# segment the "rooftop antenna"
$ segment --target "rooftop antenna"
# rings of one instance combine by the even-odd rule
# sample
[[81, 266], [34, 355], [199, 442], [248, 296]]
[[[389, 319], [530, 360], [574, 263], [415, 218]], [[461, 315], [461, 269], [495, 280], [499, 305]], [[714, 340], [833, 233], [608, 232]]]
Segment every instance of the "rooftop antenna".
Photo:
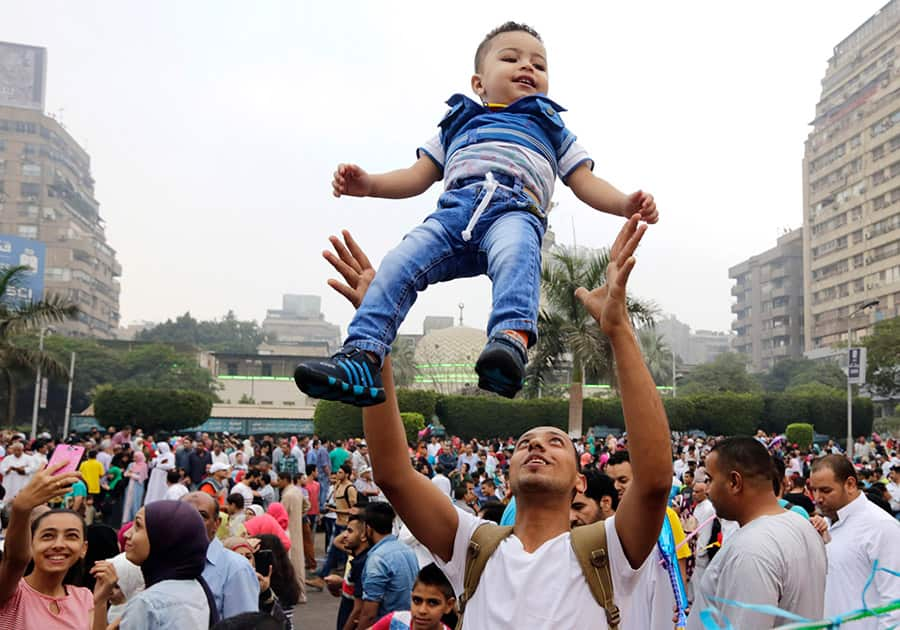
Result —
[[459, 315], [459, 326], [462, 327], [463, 325], [463, 313], [465, 306], [463, 302], [458, 303]]

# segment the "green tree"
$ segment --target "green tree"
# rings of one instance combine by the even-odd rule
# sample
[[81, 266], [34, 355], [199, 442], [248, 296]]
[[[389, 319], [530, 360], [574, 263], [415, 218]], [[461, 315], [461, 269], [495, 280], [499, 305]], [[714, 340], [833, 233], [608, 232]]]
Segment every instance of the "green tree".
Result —
[[696, 366], [686, 378], [683, 386], [679, 388], [679, 392], [686, 395], [723, 392], [750, 393], [760, 391], [760, 384], [748, 373], [744, 357], [739, 354], [730, 352], [719, 355], [712, 362]]
[[779, 362], [768, 372], [758, 377], [764, 390], [768, 392], [781, 392], [797, 386], [815, 383], [834, 388], [841, 388], [846, 386], [846, 378], [842, 370], [833, 361], [814, 361], [803, 358], [798, 359], [785, 359]]
[[160, 389], [178, 389], [202, 393], [213, 399], [215, 390], [215, 380], [208, 370], [199, 366], [192, 355], [178, 352], [169, 345], [159, 343], [135, 347], [123, 357], [122, 372], [116, 382], [118, 386]]
[[398, 337], [393, 344], [391, 350], [393, 374], [396, 387], [409, 387], [413, 384], [418, 373], [418, 369], [415, 362], [415, 342], [409, 338], [402, 338]]
[[171, 319], [152, 328], [139, 332], [135, 339], [145, 341], [188, 345], [214, 351], [252, 354], [257, 352], [257, 347], [267, 339], [256, 321], [238, 320], [233, 311], [229, 311], [221, 320], [199, 321], [192, 317], [189, 311], [173, 320]]
[[893, 397], [900, 393], [900, 317], [893, 318], [876, 323], [873, 333], [865, 338], [863, 343], [867, 349], [867, 383], [877, 394], [888, 397]]
[[200, 425], [209, 418], [212, 403], [209, 397], [198, 392], [173, 389], [118, 387], [107, 386], [99, 388], [94, 402], [96, 418], [101, 424], [108, 425], [133, 424], [150, 433], [162, 430], [172, 431]]
[[[575, 296], [577, 287], [595, 288], [604, 284], [609, 258], [609, 250], [605, 248], [595, 253], [581, 252], [574, 248], [558, 247], [549, 254], [542, 268], [541, 285], [546, 302], [538, 317], [538, 339], [529, 364], [526, 383], [526, 396], [534, 396], [554, 370], [561, 369], [566, 361], [571, 361], [571, 375], [569, 391], [569, 430], [580, 433], [582, 428], [583, 408], [583, 385], [586, 379], [596, 382], [602, 379], [615, 385], [615, 371], [612, 350], [608, 339]], [[651, 303], [628, 298], [627, 307], [633, 322], [636, 326], [652, 326], [655, 309]]]
[[662, 334], [657, 333], [653, 327], [646, 327], [638, 330], [638, 337], [645, 361], [656, 385], [671, 385], [673, 372], [673, 356], [672, 351], [666, 343]]
[[68, 370], [48, 352], [26, 347], [20, 344], [25, 332], [42, 328], [50, 324], [60, 322], [77, 317], [78, 307], [59, 296], [50, 295], [36, 302], [23, 303], [17, 300], [10, 299], [10, 293], [22, 279], [23, 275], [30, 267], [24, 266], [13, 266], [0, 273], [0, 372], [4, 377], [7, 395], [7, 423], [12, 426], [15, 422], [17, 379], [34, 372], [39, 365], [43, 372], [49, 376], [65, 375]]

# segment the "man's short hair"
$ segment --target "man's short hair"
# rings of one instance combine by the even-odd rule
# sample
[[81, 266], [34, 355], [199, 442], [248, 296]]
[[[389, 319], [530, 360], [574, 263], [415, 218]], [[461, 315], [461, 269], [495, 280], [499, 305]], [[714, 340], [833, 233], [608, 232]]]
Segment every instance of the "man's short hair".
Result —
[[393, 522], [395, 518], [395, 513], [392, 507], [388, 503], [380, 501], [370, 502], [365, 506], [363, 518], [367, 526], [370, 526], [376, 532], [383, 535], [387, 535], [391, 533], [393, 529]]
[[613, 479], [607, 475], [595, 469], [589, 469], [583, 473], [587, 483], [584, 495], [598, 503], [607, 495], [611, 500], [611, 506], [613, 510], [617, 509], [619, 502], [618, 493], [615, 487]]
[[481, 483], [481, 485], [488, 485], [492, 488], [496, 488], [496, 486], [493, 480], [491, 479], [484, 479]]
[[181, 478], [181, 473], [177, 470], [170, 470], [167, 474], [167, 479], [168, 483], [173, 484], [178, 483]]
[[292, 474], [288, 472], [281, 472], [278, 474], [278, 478], [287, 482], [288, 483], [292, 483], [293, 479]]
[[480, 72], [485, 57], [489, 48], [491, 41], [497, 36], [503, 33], [512, 32], [524, 32], [532, 36], [539, 41], [543, 41], [539, 34], [531, 27], [525, 24], [512, 21], [508, 21], [494, 29], [487, 34], [477, 48], [474, 60], [475, 72]]
[[607, 462], [607, 466], [618, 465], [624, 463], [630, 463], [630, 456], [628, 450], [620, 450], [622, 451], [617, 451], [611, 454]]
[[240, 509], [243, 509], [245, 501], [243, 495], [237, 493], [233, 493], [228, 495], [226, 499], [226, 503], [231, 504], [235, 506]]
[[814, 462], [810, 472], [817, 472], [824, 468], [829, 468], [833, 473], [836, 480], [842, 484], [851, 476], [858, 484], [859, 480], [857, 472], [851, 461], [842, 455], [832, 454], [824, 457]]
[[463, 484], [459, 484], [454, 490], [454, 498], [457, 500], [464, 500], [466, 495], [468, 492], [468, 488]]
[[309, 476], [313, 474], [317, 469], [316, 465], [307, 465], [306, 468], [306, 474]]
[[757, 439], [750, 437], [739, 436], [726, 438], [717, 444], [711, 451], [717, 454], [719, 470], [724, 472], [735, 471], [741, 474], [742, 478], [762, 480], [771, 485], [773, 476], [773, 466], [772, 459], [767, 449]]
[[341, 465], [339, 469], [343, 471], [348, 477], [352, 475], [352, 467], [347, 463], [345, 463]]

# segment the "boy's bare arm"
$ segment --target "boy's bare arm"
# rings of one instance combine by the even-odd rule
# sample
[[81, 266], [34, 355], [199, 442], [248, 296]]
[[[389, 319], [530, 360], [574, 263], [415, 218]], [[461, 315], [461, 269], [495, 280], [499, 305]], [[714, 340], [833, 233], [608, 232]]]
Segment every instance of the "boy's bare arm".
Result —
[[333, 193], [337, 198], [343, 195], [354, 196], [365, 196], [398, 199], [413, 197], [423, 193], [441, 177], [441, 172], [430, 158], [423, 155], [411, 167], [380, 174], [370, 174], [356, 164], [340, 164], [334, 174], [333, 183]]
[[581, 165], [566, 179], [566, 183], [580, 200], [597, 210], [618, 216], [629, 217], [636, 213], [641, 214], [641, 220], [647, 223], [656, 223], [658, 219], [658, 213], [654, 199], [651, 194], [639, 190], [629, 195], [620, 191], [604, 180], [594, 175], [586, 165]]

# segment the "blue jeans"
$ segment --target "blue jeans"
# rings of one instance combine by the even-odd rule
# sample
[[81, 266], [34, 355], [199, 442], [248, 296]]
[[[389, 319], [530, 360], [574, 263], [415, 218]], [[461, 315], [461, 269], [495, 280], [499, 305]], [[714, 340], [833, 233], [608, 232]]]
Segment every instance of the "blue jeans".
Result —
[[461, 236], [484, 193], [483, 179], [446, 191], [439, 199], [437, 210], [407, 235], [396, 248], [387, 254], [348, 329], [347, 345], [375, 353], [383, 360], [396, 336], [397, 330], [415, 301], [418, 293], [433, 283], [486, 274], [491, 278], [493, 308], [488, 324], [488, 336], [510, 329], [528, 333], [530, 346], [536, 341], [540, 287], [541, 243], [546, 226], [545, 221], [530, 211], [535, 204], [517, 180], [497, 176], [500, 183], [484, 213], [472, 230], [471, 239], [467, 241]]

